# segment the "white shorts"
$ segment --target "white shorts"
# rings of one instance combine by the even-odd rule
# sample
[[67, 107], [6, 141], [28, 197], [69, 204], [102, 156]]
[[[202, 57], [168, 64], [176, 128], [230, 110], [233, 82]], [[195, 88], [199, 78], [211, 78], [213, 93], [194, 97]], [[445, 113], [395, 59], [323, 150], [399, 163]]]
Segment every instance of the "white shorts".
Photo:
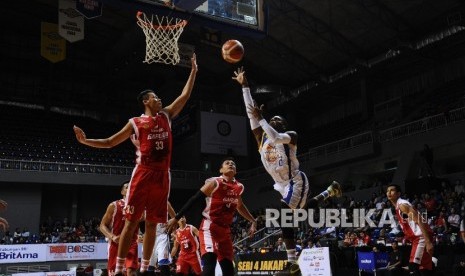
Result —
[[308, 193], [309, 193], [309, 185], [307, 177], [304, 172], [299, 171], [297, 175], [293, 177], [289, 184], [286, 185], [281, 193], [283, 197], [282, 200], [285, 203], [292, 209], [300, 209], [305, 207]]
[[167, 233], [159, 231], [159, 229], [157, 229], [156, 238], [154, 249], [154, 250], [150, 259], [149, 265], [154, 267], [157, 262], [158, 264], [159, 265], [167, 265], [171, 264], [172, 260], [170, 252], [170, 243], [169, 236]]

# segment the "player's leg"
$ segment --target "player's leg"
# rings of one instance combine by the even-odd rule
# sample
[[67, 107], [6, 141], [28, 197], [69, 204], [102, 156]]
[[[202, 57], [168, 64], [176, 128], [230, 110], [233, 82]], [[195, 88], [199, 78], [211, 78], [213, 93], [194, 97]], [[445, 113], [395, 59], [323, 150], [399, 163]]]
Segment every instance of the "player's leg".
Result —
[[147, 271], [149, 266], [151, 256], [152, 256], [155, 240], [155, 235], [157, 222], [151, 221], [146, 220], [145, 225], [145, 231], [143, 239], [143, 246], [141, 262], [140, 268], [140, 272], [143, 273]]
[[234, 270], [233, 261], [228, 259], [222, 259], [219, 263], [221, 267], [222, 273], [223, 276], [234, 276]]
[[[157, 244], [155, 249], [157, 254], [158, 265], [162, 276], [170, 276], [170, 266], [172, 261], [170, 253], [169, 241], [169, 237], [168, 234], [158, 232], [157, 235]], [[166, 231], [165, 229], [167, 228], [163, 227], [163, 230]]]
[[[140, 271], [141, 273], [145, 272], [148, 268], [155, 244], [157, 223], [166, 223], [167, 219], [167, 209], [170, 181], [169, 173], [166, 171], [151, 171], [147, 173], [147, 174], [151, 184], [149, 189], [146, 190], [146, 195], [148, 199], [145, 203], [146, 210], [145, 230], [143, 244], [143, 254], [141, 262]], [[153, 185], [153, 183], [157, 183], [157, 185]]]
[[330, 197], [341, 197], [342, 195], [342, 189], [339, 183], [335, 181], [333, 181], [331, 185], [324, 191], [317, 195], [317, 196], [310, 198], [307, 199], [307, 208], [314, 208], [318, 207], [318, 203], [321, 201], [325, 200]]
[[137, 270], [139, 266], [138, 257], [138, 247], [137, 240], [133, 240], [127, 255], [126, 260], [125, 266], [127, 270], [127, 276], [136, 276], [137, 274]]
[[118, 246], [118, 255], [116, 263], [115, 274], [116, 275], [122, 274], [125, 263], [126, 257], [130, 248], [131, 243], [132, 241], [132, 237], [138, 226], [138, 221], [132, 221], [126, 220], [125, 225], [121, 233]]
[[108, 261], [107, 266], [108, 276], [113, 276], [115, 275], [116, 261], [117, 257], [118, 245], [112, 242], [111, 241], [109, 246], [108, 253]]
[[[300, 275], [300, 269], [297, 263], [296, 250], [296, 246], [294, 238], [294, 228], [290, 227], [281, 227], [282, 237], [286, 245], [286, 250], [288, 261], [286, 267], [281, 271], [274, 274], [277, 276], [290, 275], [294, 276], [295, 275]], [[282, 202], [281, 205], [281, 209], [289, 209], [289, 207], [286, 203]]]
[[201, 258], [203, 265], [203, 270], [201, 275], [204, 276], [215, 276], [215, 272], [217, 261], [217, 256], [216, 254], [212, 252], [208, 252], [208, 253], [203, 254]]
[[218, 228], [215, 232], [217, 239], [218, 244], [217, 253], [217, 259], [221, 268], [222, 274], [224, 276], [234, 276], [234, 269], [233, 262], [234, 258], [233, 243], [231, 236], [231, 232], [229, 227], [226, 228]]
[[199, 251], [195, 252], [195, 256], [193, 255], [189, 262], [190, 267], [194, 274], [197, 275], [201, 275], [202, 271], [201, 264], [201, 260], [199, 252], [197, 252]]

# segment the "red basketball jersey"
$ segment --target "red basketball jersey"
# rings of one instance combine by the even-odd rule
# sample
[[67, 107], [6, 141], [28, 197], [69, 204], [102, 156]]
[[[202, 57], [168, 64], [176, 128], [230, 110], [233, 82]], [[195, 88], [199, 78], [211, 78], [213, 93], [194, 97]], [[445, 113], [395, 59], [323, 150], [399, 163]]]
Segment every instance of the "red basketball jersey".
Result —
[[164, 112], [160, 112], [153, 116], [142, 115], [138, 117], [131, 118], [130, 121], [134, 129], [139, 144], [136, 155], [137, 155], [136, 163], [139, 164], [162, 170], [168, 170], [170, 166], [172, 147], [172, 136], [170, 122], [168, 115]]
[[199, 243], [192, 230], [192, 225], [187, 224], [184, 229], [179, 228], [176, 232], [176, 241], [179, 243], [180, 247], [180, 256], [188, 255], [191, 254], [195, 254], [199, 249]]
[[[408, 215], [403, 214], [401, 211], [399, 206], [402, 204], [409, 205], [407, 206], [412, 206], [410, 202], [406, 200], [399, 198], [395, 207], [396, 207], [396, 215], [398, 219], [398, 220], [406, 239], [410, 241], [411, 241], [416, 238], [423, 236], [422, 232], [419, 225], [415, 222], [414, 222], [413, 218]], [[425, 221], [425, 225], [427, 230], [429, 234], [432, 234], [432, 231], [427, 223]], [[424, 219], [421, 215], [421, 214], [418, 215], [421, 216], [417, 219], [421, 220]]]
[[[118, 236], [120, 235], [124, 227], [125, 223], [125, 213], [124, 209], [125, 205], [125, 199], [121, 199], [113, 202], [111, 203], [115, 206], [111, 224], [111, 231], [113, 235]], [[132, 238], [132, 241], [137, 241], [138, 235], [137, 231], [136, 230]]]
[[111, 229], [113, 235], [118, 236], [120, 235], [124, 226], [125, 222], [125, 217], [124, 213], [125, 201], [122, 199], [115, 201], [111, 203], [115, 206], [114, 211], [112, 218]]
[[242, 184], [234, 179], [233, 181], [227, 182], [224, 178], [220, 177], [216, 177], [212, 178], [218, 183], [216, 189], [212, 192], [211, 196], [206, 198], [206, 207], [202, 213], [205, 219], [209, 220], [218, 225], [225, 226], [230, 226], [232, 223], [234, 215], [236, 211], [239, 198], [243, 192], [244, 188]]

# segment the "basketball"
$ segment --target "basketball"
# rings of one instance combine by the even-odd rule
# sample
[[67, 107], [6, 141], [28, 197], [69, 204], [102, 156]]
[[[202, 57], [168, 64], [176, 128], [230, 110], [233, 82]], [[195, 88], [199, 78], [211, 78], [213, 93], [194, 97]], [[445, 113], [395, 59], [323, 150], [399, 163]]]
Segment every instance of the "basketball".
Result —
[[244, 48], [242, 44], [237, 40], [228, 40], [223, 44], [222, 49], [222, 56], [225, 61], [229, 63], [235, 63], [239, 62], [243, 58], [244, 52]]

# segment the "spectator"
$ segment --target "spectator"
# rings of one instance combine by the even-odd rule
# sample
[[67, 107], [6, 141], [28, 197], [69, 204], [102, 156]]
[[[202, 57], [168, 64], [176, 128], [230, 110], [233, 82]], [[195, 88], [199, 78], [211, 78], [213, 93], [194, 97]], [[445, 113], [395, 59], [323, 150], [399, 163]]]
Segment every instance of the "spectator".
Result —
[[454, 189], [455, 193], [459, 196], [462, 194], [465, 194], [465, 188], [463, 184], [461, 179], [457, 179], [455, 182], [455, 186]]
[[277, 242], [276, 243], [275, 250], [273, 251], [286, 251], [286, 247], [285, 243], [284, 243], [282, 238], [278, 238]]
[[387, 275], [394, 276], [401, 276], [402, 274], [402, 255], [400, 251], [396, 242], [395, 242], [391, 244], [392, 249], [392, 253], [391, 251], [389, 255], [389, 260], [388, 264], [386, 268], [388, 272]]
[[441, 234], [448, 231], [448, 229], [445, 215], [444, 211], [440, 211], [439, 215], [435, 220], [433, 226], [436, 233]]
[[313, 239], [312, 241], [311, 239], [307, 241], [307, 244], [304, 249], [316, 248], [316, 244], [315, 246]]
[[455, 212], [455, 208], [451, 208], [450, 211], [450, 213], [447, 220], [449, 224], [450, 227], [449, 232], [452, 233], [458, 233], [460, 226], [460, 215]]

